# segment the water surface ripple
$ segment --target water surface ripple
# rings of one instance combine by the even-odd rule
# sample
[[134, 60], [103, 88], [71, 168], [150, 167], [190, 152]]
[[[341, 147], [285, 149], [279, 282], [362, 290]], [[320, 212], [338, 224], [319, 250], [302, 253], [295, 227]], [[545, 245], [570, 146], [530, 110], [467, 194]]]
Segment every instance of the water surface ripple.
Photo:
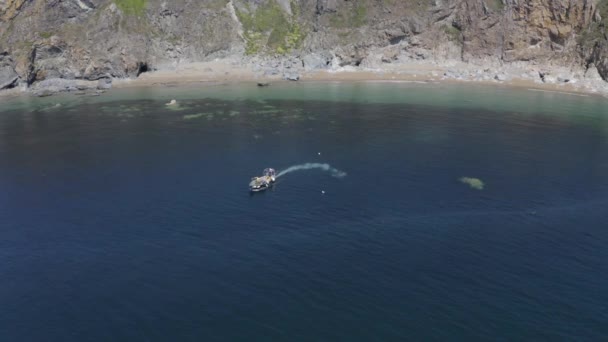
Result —
[[[0, 330], [5, 341], [94, 341], [359, 340], [604, 340], [608, 334], [608, 229], [608, 107], [604, 99], [499, 88], [375, 84], [292, 84], [260, 89], [248, 85], [115, 91], [100, 98], [57, 97], [6, 101], [0, 110], [0, 274]], [[348, 174], [340, 179], [316, 169], [284, 174], [270, 191], [250, 196], [246, 185], [267, 166], [280, 170], [307, 162], [329, 165]], [[481, 191], [459, 181], [463, 177], [479, 178], [485, 185]], [[170, 109], [163, 104], [176, 97], [180, 106]]]

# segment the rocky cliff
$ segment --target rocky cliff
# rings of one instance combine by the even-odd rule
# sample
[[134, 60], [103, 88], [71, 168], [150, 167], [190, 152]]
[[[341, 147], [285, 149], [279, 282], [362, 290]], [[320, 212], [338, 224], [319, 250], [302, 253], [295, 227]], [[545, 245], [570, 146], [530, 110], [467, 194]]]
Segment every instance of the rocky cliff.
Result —
[[46, 80], [97, 80], [109, 78], [137, 77], [140, 73], [156, 69], [169, 69], [179, 64], [236, 56], [248, 61], [261, 60], [260, 56], [273, 56], [277, 59], [295, 60], [308, 70], [349, 65], [376, 68], [389, 64], [417, 62], [445, 63], [460, 61], [482, 66], [531, 65], [539, 68], [559, 66], [582, 74], [589, 70], [608, 81], [608, 0], [169, 0], [0, 0], [0, 89], [18, 86], [31, 86]]

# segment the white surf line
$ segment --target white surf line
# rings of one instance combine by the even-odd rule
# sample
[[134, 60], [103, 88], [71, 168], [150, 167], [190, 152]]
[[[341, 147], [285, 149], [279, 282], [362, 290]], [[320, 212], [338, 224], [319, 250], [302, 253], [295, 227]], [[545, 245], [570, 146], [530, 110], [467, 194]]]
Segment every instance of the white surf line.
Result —
[[563, 94], [571, 95], [576, 96], [585, 97], [589, 97], [590, 95], [577, 93], [558, 91], [546, 90], [542, 89], [538, 89], [528, 88], [527, 90], [531, 91], [542, 92], [552, 93]]
[[408, 83], [421, 84], [425, 84], [432, 83], [429, 81], [425, 81], [405, 80], [395, 80], [387, 79], [385, 80], [382, 79], [378, 80], [367, 80], [364, 82], [369, 83]]

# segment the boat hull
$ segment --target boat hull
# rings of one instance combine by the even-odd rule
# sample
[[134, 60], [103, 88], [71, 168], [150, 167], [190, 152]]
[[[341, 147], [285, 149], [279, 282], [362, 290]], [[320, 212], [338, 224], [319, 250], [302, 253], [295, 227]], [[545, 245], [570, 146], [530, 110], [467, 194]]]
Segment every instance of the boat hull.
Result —
[[270, 183], [264, 184], [258, 187], [250, 186], [249, 189], [250, 192], [259, 192], [264, 191], [268, 189], [272, 186], [274, 182], [272, 182]]
[[249, 188], [250, 192], [259, 192], [264, 191], [268, 189], [268, 187], [261, 187], [259, 188]]
[[253, 177], [249, 185], [249, 192], [259, 192], [267, 190], [276, 181], [275, 174], [275, 170], [270, 168], [264, 169], [264, 175], [260, 177]]

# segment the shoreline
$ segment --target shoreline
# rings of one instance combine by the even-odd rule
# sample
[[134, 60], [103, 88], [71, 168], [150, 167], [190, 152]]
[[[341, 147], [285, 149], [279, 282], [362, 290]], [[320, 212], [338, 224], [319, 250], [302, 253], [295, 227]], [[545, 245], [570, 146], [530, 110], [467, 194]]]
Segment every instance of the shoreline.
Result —
[[[608, 82], [595, 80], [595, 84], [586, 80], [570, 83], [544, 83], [537, 80], [511, 76], [506, 71], [491, 71], [486, 74], [493, 76], [488, 79], [474, 79], [460, 76], [472, 74], [481, 67], [463, 63], [449, 66], [445, 66], [428, 63], [407, 63], [391, 65], [383, 68], [373, 69], [354, 67], [319, 69], [314, 70], [294, 69], [290, 68], [281, 70], [275, 75], [266, 75], [261, 71], [254, 71], [255, 67], [245, 64], [237, 64], [233, 61], [220, 60], [211, 62], [192, 63], [173, 70], [155, 71], [143, 74], [136, 79], [124, 80], [118, 80], [114, 82], [114, 87], [118, 88], [131, 87], [156, 87], [196, 85], [251, 83], [328, 82], [356, 82], [367, 83], [376, 82], [387, 83], [391, 82], [402, 83], [492, 85], [492, 86], [543, 91], [583, 96], [597, 96], [608, 98]], [[298, 81], [286, 80], [284, 75], [297, 74]], [[506, 76], [504, 80], [495, 80], [493, 74]], [[449, 76], [454, 73], [456, 77]], [[600, 90], [604, 87], [605, 91]]]
[[[580, 96], [596, 96], [608, 98], [608, 82], [598, 80], [574, 79], [570, 82], [557, 82], [545, 83], [529, 77], [516, 77], [511, 75], [518, 73], [499, 70], [482, 69], [478, 66], [463, 63], [459, 65], [445, 66], [428, 63], [409, 63], [397, 64], [375, 69], [356, 67], [334, 68], [310, 70], [289, 67], [273, 71], [271, 75], [255, 68], [255, 64], [232, 60], [218, 60], [209, 62], [189, 63], [170, 69], [147, 72], [134, 79], [113, 79], [111, 88], [135, 88], [193, 86], [209, 86], [221, 84], [256, 83], [322, 82], [401, 83], [483, 85], [521, 89], [531, 91], [559, 93]], [[73, 81], [82, 84], [89, 82], [87, 90], [52, 91], [39, 95], [33, 89], [13, 89], [0, 91], [0, 99], [10, 99], [24, 96], [48, 96], [60, 93], [73, 93], [77, 95], [101, 95], [108, 87], [98, 88], [98, 81]], [[298, 80], [288, 80], [286, 75], [296, 75], [291, 77]]]

